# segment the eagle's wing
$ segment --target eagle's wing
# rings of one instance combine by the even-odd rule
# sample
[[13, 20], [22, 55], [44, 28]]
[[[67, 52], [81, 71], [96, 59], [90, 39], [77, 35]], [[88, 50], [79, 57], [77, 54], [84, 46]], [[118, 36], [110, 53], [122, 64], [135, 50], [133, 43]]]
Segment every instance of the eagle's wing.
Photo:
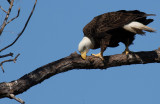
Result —
[[119, 11], [117, 12], [113, 12], [104, 14], [99, 16], [99, 17], [95, 17], [95, 19], [97, 18], [97, 26], [96, 30], [98, 33], [102, 33], [107, 31], [121, 27], [122, 27], [127, 24], [133, 21], [135, 21], [141, 18], [144, 18], [145, 17], [145, 13], [141, 12], [135, 13], [134, 11], [132, 12], [123, 12]]
[[85, 35], [91, 35], [95, 37], [100, 36], [101, 38], [100, 34], [103, 34], [105, 32], [118, 28], [122, 27], [127, 24], [133, 21], [136, 21], [141, 19], [143, 20], [145, 19], [146, 21], [146, 16], [148, 16], [150, 15], [143, 12], [141, 12], [137, 10], [133, 11], [129, 11], [121, 10], [121, 11], [106, 13], [93, 18], [93, 20], [88, 24], [84, 27], [83, 31]]

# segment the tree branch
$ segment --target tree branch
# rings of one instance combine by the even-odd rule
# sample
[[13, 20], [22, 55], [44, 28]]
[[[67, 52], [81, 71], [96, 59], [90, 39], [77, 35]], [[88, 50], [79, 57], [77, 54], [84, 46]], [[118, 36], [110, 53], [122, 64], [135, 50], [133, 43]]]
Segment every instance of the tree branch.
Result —
[[102, 61], [101, 59], [94, 56], [89, 56], [85, 59], [87, 60], [83, 60], [80, 55], [75, 52], [71, 54], [71, 55], [54, 62], [52, 62], [37, 69], [27, 74], [16, 80], [10, 82], [6, 82], [0, 83], [0, 98], [9, 97], [10, 97], [10, 94], [18, 95], [26, 91], [30, 88], [40, 83], [46, 79], [50, 78], [50, 77], [60, 73], [75, 69], [106, 69], [110, 67], [113, 67], [125, 65], [138, 64], [156, 63], [160, 63], [160, 50], [154, 50], [156, 51], [137, 52], [136, 52], [132, 55], [128, 57], [127, 56], [123, 54], [119, 54], [110, 56], [106, 56], [104, 57], [105, 61]]
[[[26, 22], [24, 27], [20, 33], [19, 33], [17, 37], [12, 43], [5, 47], [0, 50], [0, 52], [1, 52], [6, 49], [10, 47], [14, 44], [15, 44], [17, 40], [18, 40], [25, 30], [28, 24], [33, 13], [34, 12], [37, 1], [38, 0], [35, 0], [35, 3], [31, 12]], [[19, 10], [20, 10], [20, 9], [19, 8]]]
[[9, 54], [1, 55], [0, 54], [0, 58], [8, 57], [9, 56], [13, 57], [13, 53], [10, 52]]
[[22, 104], [26, 104], [25, 103], [22, 99], [18, 98], [16, 98], [14, 94], [10, 94], [10, 98], [13, 99], [14, 99]]
[[20, 11], [20, 7], [18, 10], [17, 16], [8, 21], [6, 24], [8, 24], [15, 19], [18, 18]]
[[9, 62], [13, 61], [15, 64], [18, 57], [20, 54], [19, 54], [13, 59], [5, 60], [0, 63], [1, 68], [4, 73], [3, 63]]
[[8, 10], [5, 18], [1, 27], [0, 31], [0, 35], [1, 35], [4, 29], [7, 24], [7, 21], [9, 16], [12, 9], [14, 0], [11, 0], [9, 9]]
[[0, 9], [1, 8], [3, 12], [7, 13], [7, 11], [5, 11], [0, 5]]

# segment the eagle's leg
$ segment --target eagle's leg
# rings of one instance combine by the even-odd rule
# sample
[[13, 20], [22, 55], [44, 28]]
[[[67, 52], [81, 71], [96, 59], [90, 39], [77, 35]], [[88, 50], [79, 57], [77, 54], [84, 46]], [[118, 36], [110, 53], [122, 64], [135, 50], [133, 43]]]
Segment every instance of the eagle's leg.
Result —
[[123, 42], [125, 45], [125, 49], [123, 53], [121, 54], [125, 54], [128, 55], [133, 53], [129, 50], [130, 43], [131, 44], [132, 44], [134, 37], [130, 39], [129, 37], [125, 42]]
[[107, 41], [103, 40], [101, 42], [101, 49], [100, 53], [96, 54], [91, 54], [94, 56], [101, 58], [101, 60], [105, 61], [104, 60], [103, 53], [106, 49], [109, 43], [109, 41], [105, 42]]
[[97, 54], [91, 54], [94, 56], [101, 58], [103, 60], [104, 60], [103, 55], [103, 53], [101, 52]]
[[126, 45], [126, 49], [125, 50], [122, 54], [124, 54], [128, 55], [130, 52], [131, 54], [131, 52], [128, 47], [130, 46], [128, 45]]

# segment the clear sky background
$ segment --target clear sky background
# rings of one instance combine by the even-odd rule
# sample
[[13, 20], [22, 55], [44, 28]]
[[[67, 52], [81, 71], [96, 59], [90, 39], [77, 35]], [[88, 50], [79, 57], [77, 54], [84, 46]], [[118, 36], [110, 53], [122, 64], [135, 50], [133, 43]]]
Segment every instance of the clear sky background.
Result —
[[[2, 53], [1, 54], [12, 52], [16, 54], [21, 53], [16, 63], [5, 63], [3, 66], [5, 70], [4, 74], [0, 69], [0, 82], [8, 82], [17, 79], [41, 66], [67, 56], [76, 51], [79, 43], [83, 36], [82, 30], [85, 25], [92, 20], [93, 17], [103, 13], [125, 9], [126, 10], [140, 10], [147, 13], [153, 13], [158, 16], [152, 17], [156, 20], [148, 26], [157, 29], [157, 33], [147, 33], [146, 36], [141, 36], [137, 35], [133, 45], [129, 46], [131, 51], [149, 51], [157, 49], [160, 45], [160, 34], [159, 30], [160, 22], [160, 0], [38, 0], [35, 11], [25, 31], [22, 36], [15, 45]], [[154, 63], [153, 64], [139, 65], [134, 65], [115, 67], [109, 68], [105, 70], [94, 69], [90, 70], [74, 70], [58, 74], [31, 88], [25, 92], [16, 96], [22, 99], [28, 104], [160, 104], [160, 64]], [[27, 19], [35, 1], [33, 0], [15, 0], [14, 9], [11, 16], [14, 17], [16, 14], [19, 6], [21, 9], [20, 17], [6, 27], [0, 39], [0, 49], [12, 42], [25, 24], [26, 19]], [[108, 55], [121, 54], [124, 50], [124, 45], [120, 43], [120, 46], [116, 48], [108, 48], [103, 55]], [[0, 100], [0, 104], [20, 104], [14, 100], [4, 98]], [[10, 5], [4, 0], [0, 0], [0, 4], [3, 8], [7, 8]], [[1, 25], [5, 15], [0, 9], [0, 23]], [[88, 53], [89, 56], [92, 53], [97, 53], [101, 50], [97, 49]]]

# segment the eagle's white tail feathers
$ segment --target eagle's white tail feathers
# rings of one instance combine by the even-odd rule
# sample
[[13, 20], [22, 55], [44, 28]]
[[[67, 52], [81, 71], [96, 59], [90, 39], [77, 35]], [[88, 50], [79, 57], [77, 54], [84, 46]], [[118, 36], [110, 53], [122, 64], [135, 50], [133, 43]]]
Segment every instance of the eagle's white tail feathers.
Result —
[[144, 34], [146, 33], [142, 31], [144, 30], [145, 31], [151, 32], [155, 32], [155, 30], [139, 22], [132, 22], [128, 24], [123, 27], [125, 30], [132, 32], [136, 34]]

